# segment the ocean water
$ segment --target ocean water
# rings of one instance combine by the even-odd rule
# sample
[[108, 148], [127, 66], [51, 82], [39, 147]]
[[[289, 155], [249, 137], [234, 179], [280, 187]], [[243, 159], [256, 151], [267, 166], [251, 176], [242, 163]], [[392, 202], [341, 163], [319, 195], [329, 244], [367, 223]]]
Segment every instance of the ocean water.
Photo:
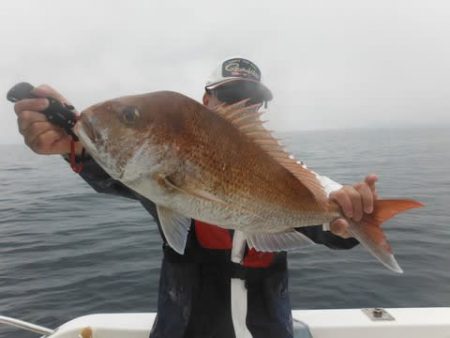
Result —
[[[154, 221], [136, 201], [96, 193], [75, 174], [59, 156], [38, 156], [22, 145], [0, 145], [0, 315], [11, 316], [53, 328], [75, 317], [91, 313], [155, 311], [161, 252], [161, 242]], [[283, 135], [288, 149], [314, 170], [344, 184], [355, 183], [371, 172], [379, 174], [378, 190], [381, 197], [409, 197], [425, 202], [426, 207], [403, 214], [388, 222], [384, 227], [394, 249], [397, 259], [406, 273], [398, 275], [387, 270], [359, 246], [351, 250], [335, 251], [322, 246], [314, 246], [289, 255], [291, 301], [294, 308], [316, 309], [321, 308], [450, 306], [450, 129], [386, 129], [296, 132]], [[0, 327], [0, 337], [36, 337], [36, 335]]]

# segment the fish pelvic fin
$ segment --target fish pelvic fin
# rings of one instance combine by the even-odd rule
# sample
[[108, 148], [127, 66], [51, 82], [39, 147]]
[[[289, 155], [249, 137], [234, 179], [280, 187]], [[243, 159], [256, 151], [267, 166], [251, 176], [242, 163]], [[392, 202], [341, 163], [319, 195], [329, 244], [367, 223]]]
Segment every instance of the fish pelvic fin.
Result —
[[161, 206], [157, 206], [157, 212], [163, 234], [167, 243], [179, 254], [183, 254], [186, 246], [188, 234], [190, 229], [191, 219], [176, 212], [168, 208]]
[[374, 211], [370, 214], [365, 214], [359, 223], [350, 222], [348, 230], [352, 236], [359, 240], [360, 243], [367, 249], [384, 265], [389, 269], [397, 273], [403, 273], [403, 271], [397, 262], [393, 254], [392, 249], [380, 225], [397, 214], [406, 211], [410, 209], [422, 207], [423, 204], [414, 200], [408, 200], [377, 200], [374, 204]]
[[318, 203], [325, 208], [327, 201], [327, 196], [325, 191], [316, 174], [305, 166], [301, 161], [297, 161], [292, 154], [287, 151], [278, 139], [274, 137], [271, 131], [265, 128], [264, 124], [266, 121], [261, 120], [261, 112], [257, 112], [258, 105], [245, 106], [248, 100], [244, 100], [228, 106], [222, 105], [215, 108], [215, 112], [238, 128], [240, 132], [244, 134], [254, 142], [276, 161], [286, 169], [310, 191]]

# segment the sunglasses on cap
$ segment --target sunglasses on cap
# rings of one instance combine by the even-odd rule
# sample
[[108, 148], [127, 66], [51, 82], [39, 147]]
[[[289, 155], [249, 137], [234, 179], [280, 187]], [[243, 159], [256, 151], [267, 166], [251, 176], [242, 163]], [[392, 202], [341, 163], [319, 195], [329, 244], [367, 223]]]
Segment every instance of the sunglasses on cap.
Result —
[[246, 105], [250, 105], [262, 103], [266, 100], [261, 93], [257, 85], [257, 84], [246, 82], [240, 82], [222, 86], [210, 91], [218, 100], [224, 103], [229, 104], [233, 104], [244, 100], [248, 100]]

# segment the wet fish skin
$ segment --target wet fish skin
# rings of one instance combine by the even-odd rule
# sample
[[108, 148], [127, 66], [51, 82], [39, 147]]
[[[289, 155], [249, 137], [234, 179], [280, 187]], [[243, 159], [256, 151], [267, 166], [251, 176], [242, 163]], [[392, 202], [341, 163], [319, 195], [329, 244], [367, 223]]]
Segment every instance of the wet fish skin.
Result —
[[[185, 96], [172, 92], [156, 92], [147, 94], [119, 98], [95, 105], [82, 112], [81, 117], [75, 128], [75, 132], [94, 159], [114, 178], [154, 202], [157, 206], [164, 233], [169, 242], [178, 252], [183, 253], [191, 218], [244, 232], [250, 245], [261, 251], [288, 250], [311, 242], [293, 228], [330, 222], [342, 216], [339, 206], [328, 200], [324, 190], [314, 173], [294, 160], [278, 143], [262, 125], [258, 114], [242, 104], [220, 108], [216, 112]], [[365, 215], [364, 226], [350, 222], [350, 231], [384, 264], [395, 271], [401, 271], [379, 225], [387, 218], [381, 210], [390, 210], [390, 217], [397, 212], [421, 206], [419, 202], [408, 200], [391, 200], [387, 202], [376, 203], [373, 215], [383, 215], [376, 219]]]

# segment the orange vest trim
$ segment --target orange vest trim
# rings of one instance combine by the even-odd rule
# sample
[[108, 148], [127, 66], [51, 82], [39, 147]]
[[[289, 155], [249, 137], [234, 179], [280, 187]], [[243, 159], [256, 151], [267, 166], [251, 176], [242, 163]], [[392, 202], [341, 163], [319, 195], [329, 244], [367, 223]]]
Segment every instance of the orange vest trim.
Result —
[[[211, 224], [210, 224], [196, 220], [194, 221], [196, 237], [199, 243], [202, 247], [207, 249], [230, 250], [232, 249], [232, 236], [230, 231]], [[246, 267], [255, 268], [264, 268], [268, 267], [272, 264], [274, 257], [274, 253], [263, 252], [259, 252], [252, 248], [248, 250], [243, 260], [242, 265]]]
[[194, 221], [195, 227], [195, 231], [197, 239], [200, 245], [205, 248], [208, 249], [230, 250], [232, 247], [232, 237], [230, 231], [226, 229], [221, 228], [217, 226], [196, 220]]
[[247, 254], [245, 256], [242, 264], [246, 267], [257, 268], [265, 268], [269, 267], [272, 263], [274, 258], [274, 253], [266, 252], [258, 252], [253, 248], [248, 250]]

